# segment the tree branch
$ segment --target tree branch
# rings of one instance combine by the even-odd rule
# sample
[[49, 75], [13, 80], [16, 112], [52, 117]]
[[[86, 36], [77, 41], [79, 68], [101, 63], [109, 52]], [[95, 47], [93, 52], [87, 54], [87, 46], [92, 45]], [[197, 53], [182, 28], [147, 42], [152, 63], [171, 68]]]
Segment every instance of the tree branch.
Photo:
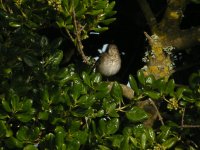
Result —
[[185, 9], [187, 4], [187, 0], [169, 0], [167, 6], [167, 8], [163, 17], [160, 23], [157, 23], [155, 18], [146, 0], [138, 0], [138, 1], [146, 19], [152, 32], [152, 34], [156, 34], [160, 39], [163, 46], [166, 47], [171, 46], [177, 48], [174, 50], [183, 50], [190, 47], [200, 44], [200, 27], [193, 27], [189, 29], [181, 30], [180, 28], [180, 24], [183, 17], [183, 13]]
[[143, 12], [147, 22], [149, 26], [152, 30], [157, 26], [157, 22], [155, 17], [150, 7], [149, 6], [149, 5], [146, 0], [137, 0], [137, 1], [141, 8]]

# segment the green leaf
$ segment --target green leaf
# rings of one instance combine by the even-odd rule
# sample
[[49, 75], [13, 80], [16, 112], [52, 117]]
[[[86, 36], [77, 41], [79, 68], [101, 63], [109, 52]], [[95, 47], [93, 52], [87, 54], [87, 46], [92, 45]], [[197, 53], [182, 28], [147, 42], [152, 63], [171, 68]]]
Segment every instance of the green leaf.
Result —
[[135, 79], [132, 75], [129, 75], [129, 82], [131, 87], [138, 96], [139, 92], [139, 91], [137, 83]]
[[181, 87], [177, 89], [175, 93], [178, 100], [182, 98], [183, 97], [183, 93], [186, 91], [187, 91], [188, 88], [186, 87]]
[[25, 55], [23, 58], [23, 60], [26, 64], [27, 65], [30, 67], [32, 67], [38, 64], [38, 62], [36, 58], [33, 57], [35, 56]]
[[10, 148], [8, 149], [13, 149], [22, 148], [23, 147], [23, 143], [19, 141], [19, 140], [14, 137], [11, 137], [5, 140], [5, 142], [6, 147]]
[[71, 93], [70, 91], [72, 98], [76, 101], [78, 99], [81, 94], [86, 94], [86, 92], [87, 92], [85, 87], [84, 86], [81, 82], [75, 82], [72, 88], [71, 89]]
[[110, 19], [106, 19], [99, 22], [103, 24], [105, 25], [108, 25], [115, 21], [117, 19], [115, 18], [108, 18]]
[[154, 100], [158, 100], [161, 96], [160, 93], [153, 91], [145, 91], [144, 94], [148, 96]]
[[98, 145], [99, 150], [111, 150], [111, 149], [103, 145]]
[[102, 81], [102, 77], [100, 73], [92, 73], [90, 79], [91, 77], [91, 82], [96, 83], [100, 83]]
[[122, 140], [121, 149], [126, 150], [131, 150], [131, 146], [129, 142], [130, 142], [129, 139], [130, 141], [130, 137], [125, 137], [123, 141]]
[[142, 133], [141, 137], [140, 141], [141, 139], [141, 149], [145, 149], [144, 150], [146, 149], [147, 141], [147, 137], [145, 133]]
[[48, 46], [49, 43], [47, 37], [46, 36], [42, 36], [40, 41], [40, 45], [42, 48]]
[[169, 80], [166, 86], [165, 92], [166, 94], [170, 94], [172, 96], [174, 94], [175, 82], [172, 78], [170, 81]]
[[122, 132], [123, 134], [123, 135], [127, 136], [127, 137], [132, 135], [133, 131], [131, 127], [125, 127]]
[[96, 117], [102, 117], [105, 113], [103, 109], [99, 110], [96, 114]]
[[141, 139], [142, 134], [145, 133], [145, 129], [146, 129], [143, 124], [139, 124], [133, 127], [133, 131], [132, 131], [135, 137], [139, 139], [140, 137]]
[[28, 122], [34, 117], [28, 113], [20, 113], [22, 114], [18, 114], [16, 115], [17, 119], [23, 122]]
[[105, 118], [101, 118], [98, 123], [99, 127], [98, 129], [101, 135], [107, 134], [106, 133], [106, 119]]
[[98, 91], [103, 91], [109, 93], [109, 87], [108, 89], [109, 84], [105, 82], [103, 82], [99, 83], [96, 87], [95, 85], [95, 90]]
[[138, 70], [137, 75], [139, 82], [143, 85], [145, 85], [145, 77], [142, 70]]
[[16, 28], [21, 27], [21, 24], [20, 24], [16, 22], [9, 22], [9, 26]]
[[58, 131], [55, 136], [55, 141], [57, 149], [63, 149], [61, 148], [65, 145], [63, 145], [65, 142], [66, 133], [63, 131]]
[[22, 103], [19, 102], [19, 98], [16, 94], [12, 93], [11, 96], [11, 102], [12, 110], [15, 112], [21, 110]]
[[50, 47], [53, 49], [55, 49], [59, 48], [59, 45], [60, 47], [63, 41], [63, 38], [60, 37], [55, 39], [50, 43]]
[[42, 112], [39, 112], [38, 117], [38, 119], [43, 120], [48, 120], [49, 116], [49, 113], [46, 111]]
[[28, 134], [29, 131], [29, 128], [26, 126], [21, 126], [23, 127], [19, 127], [21, 128], [17, 131], [16, 136], [18, 140], [23, 141], [29, 140], [30, 139], [26, 139], [30, 137], [27, 136], [29, 136], [29, 132]]
[[73, 138], [74, 138], [81, 144], [85, 144], [87, 142], [88, 136], [88, 131], [87, 130], [83, 131], [79, 131], [81, 130], [77, 131], [74, 131], [76, 132], [72, 133]]
[[92, 106], [95, 101], [96, 100], [94, 95], [84, 95], [80, 97], [77, 102], [79, 105], [85, 108], [87, 108], [91, 106]]
[[89, 75], [85, 72], [84, 73], [83, 71], [82, 76], [84, 83], [85, 83], [90, 86], [91, 84]]
[[106, 111], [106, 114], [108, 114], [114, 110], [115, 108], [116, 110], [116, 105], [117, 107], [116, 103], [111, 103], [106, 99], [104, 99], [103, 103], [103, 107]]
[[137, 139], [131, 136], [129, 137], [132, 144], [136, 147], [138, 147], [138, 143]]
[[39, 149], [46, 149], [55, 148], [55, 135], [53, 133], [49, 133], [44, 136], [39, 144]]
[[92, 16], [95, 16], [99, 14], [102, 14], [103, 13], [103, 9], [96, 10], [94, 9], [85, 13]]
[[130, 121], [139, 122], [144, 120], [148, 118], [148, 115], [143, 109], [136, 106], [132, 107], [134, 108], [130, 108], [132, 109], [126, 112], [126, 116]]
[[25, 150], [38, 150], [38, 148], [34, 145], [29, 145], [31, 144], [27, 145], [22, 149]]
[[119, 119], [117, 118], [113, 118], [107, 122], [106, 129], [107, 130], [106, 134], [114, 134], [116, 131], [117, 133], [117, 131], [119, 128]]
[[33, 102], [33, 100], [31, 99], [26, 99], [23, 101], [22, 110], [22, 111], [26, 112], [30, 110], [32, 106]]
[[60, 63], [63, 57], [63, 51], [59, 50], [57, 51], [50, 56], [47, 61], [48, 64], [53, 67], [56, 66], [58, 66]]
[[113, 147], [120, 148], [120, 146], [123, 140], [124, 140], [124, 136], [122, 135], [114, 135], [109, 139], [112, 141], [112, 145]]
[[146, 128], [146, 133], [148, 137], [148, 140], [149, 138], [152, 145], [155, 141], [155, 133], [153, 129], [151, 128]]
[[153, 82], [152, 88], [154, 89], [158, 89], [161, 94], [165, 91], [166, 87], [166, 81], [165, 80], [161, 78], [162, 79], [158, 79]]
[[108, 27], [98, 27], [97, 29], [95, 26], [92, 30], [96, 32], [100, 33], [109, 29]]
[[11, 137], [13, 134], [12, 130], [8, 128], [6, 122], [4, 121], [0, 121], [0, 138], [9, 137]]
[[3, 99], [2, 101], [2, 105], [5, 111], [9, 112], [13, 112], [12, 111], [9, 104], [6, 100]]
[[163, 143], [162, 142], [162, 146], [165, 148], [163, 149], [168, 149], [173, 147], [177, 142], [179, 139], [178, 137], [175, 137], [168, 139]]
[[164, 142], [165, 142], [170, 135], [171, 133], [170, 129], [172, 129], [170, 127], [166, 126], [162, 126], [161, 129], [161, 133], [157, 136], [159, 141]]
[[114, 82], [114, 83], [111, 90], [111, 96], [115, 99], [117, 103], [119, 103], [123, 100], [122, 93], [122, 89], [120, 85], [121, 84], [119, 84], [116, 82]]
[[80, 149], [80, 145], [81, 145], [79, 141], [75, 139], [70, 140], [72, 141], [67, 142], [66, 146], [66, 150], [79, 150]]

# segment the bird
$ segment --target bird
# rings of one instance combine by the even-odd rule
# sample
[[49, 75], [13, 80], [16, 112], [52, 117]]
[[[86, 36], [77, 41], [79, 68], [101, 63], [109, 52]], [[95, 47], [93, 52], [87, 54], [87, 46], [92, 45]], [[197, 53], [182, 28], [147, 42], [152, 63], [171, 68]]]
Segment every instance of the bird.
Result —
[[115, 44], [109, 44], [107, 50], [101, 54], [99, 58], [96, 63], [96, 67], [97, 71], [103, 75], [104, 76], [109, 77], [114, 75], [118, 73], [121, 67], [121, 59], [120, 54], [118, 48]]

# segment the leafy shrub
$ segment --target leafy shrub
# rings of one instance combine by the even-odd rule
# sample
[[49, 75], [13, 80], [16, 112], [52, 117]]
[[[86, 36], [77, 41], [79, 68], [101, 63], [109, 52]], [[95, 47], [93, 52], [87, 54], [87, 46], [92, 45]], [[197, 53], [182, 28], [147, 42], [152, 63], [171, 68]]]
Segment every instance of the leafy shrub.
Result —
[[[112, 149], [167, 149], [171, 148], [182, 149], [186, 146], [191, 149], [198, 149], [199, 142], [195, 139], [200, 135], [191, 128], [200, 123], [196, 118], [199, 114], [200, 100], [199, 80], [200, 74], [195, 72], [190, 79], [190, 87], [176, 85], [173, 79], [166, 81], [162, 79], [157, 80], [152, 76], [145, 77], [140, 69], [135, 77], [130, 74], [129, 79], [130, 86], [134, 92], [133, 98], [129, 99], [124, 98], [122, 85], [116, 82], [112, 83], [103, 81], [101, 75], [90, 68], [80, 72], [77, 65], [71, 64], [65, 67], [61, 67], [60, 64], [63, 58], [63, 52], [60, 48], [62, 43], [63, 38], [55, 38], [49, 41], [48, 37], [39, 34], [38, 30], [45, 24], [51, 23], [51, 18], [55, 19], [52, 14], [56, 12], [53, 7], [42, 1], [16, 1], [16, 3], [1, 3], [1, 13], [0, 58], [0, 149], [22, 149], [26, 150], [43, 149], [65, 149], [69, 150], [88, 149], [99, 149], [103, 150]], [[102, 10], [84, 10], [83, 14], [95, 16], [102, 12]], [[109, 2], [101, 0], [98, 4], [103, 6]], [[73, 28], [66, 28], [73, 34]], [[86, 30], [86, 35], [93, 28]], [[92, 3], [98, 1], [86, 1]], [[65, 19], [70, 16], [64, 16]], [[93, 7], [85, 7], [89, 9]], [[156, 120], [157, 116], [160, 120]], [[186, 125], [185, 122], [191, 125]], [[29, 9], [31, 7], [36, 9]]]

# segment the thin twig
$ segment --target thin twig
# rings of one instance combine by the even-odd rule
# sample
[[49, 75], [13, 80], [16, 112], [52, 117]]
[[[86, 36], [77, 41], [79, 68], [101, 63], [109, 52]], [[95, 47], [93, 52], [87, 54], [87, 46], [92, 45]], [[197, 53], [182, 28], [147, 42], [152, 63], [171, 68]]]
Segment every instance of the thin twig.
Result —
[[182, 125], [181, 128], [200, 128], [200, 125]]
[[[68, 35], [73, 43], [75, 42], [75, 40], [68, 29], [66, 27], [65, 29]], [[61, 31], [61, 33], [62, 33], [62, 32]], [[65, 37], [65, 34], [64, 35]]]
[[73, 6], [73, 10], [72, 13], [74, 14], [72, 14], [74, 26], [75, 28], [75, 32], [76, 38], [75, 38], [77, 41], [76, 45], [79, 52], [82, 57], [84, 62], [88, 64], [89, 64], [88, 58], [86, 56], [83, 51], [83, 45], [81, 41], [81, 36], [80, 38], [81, 34], [81, 29], [79, 29], [78, 24], [76, 18], [76, 16], [75, 11]]
[[157, 112], [158, 117], [162, 125], [164, 125], [163, 119], [156, 105], [153, 100], [151, 100], [150, 98], [148, 99], [153, 106]]
[[180, 128], [200, 128], [200, 125], [188, 125], [184, 124], [185, 108], [183, 108], [183, 111], [181, 119], [181, 124]]
[[181, 119], [181, 126], [185, 125], [184, 124], [184, 118], [185, 112], [185, 108], [183, 108], [182, 113], [183, 111]]

